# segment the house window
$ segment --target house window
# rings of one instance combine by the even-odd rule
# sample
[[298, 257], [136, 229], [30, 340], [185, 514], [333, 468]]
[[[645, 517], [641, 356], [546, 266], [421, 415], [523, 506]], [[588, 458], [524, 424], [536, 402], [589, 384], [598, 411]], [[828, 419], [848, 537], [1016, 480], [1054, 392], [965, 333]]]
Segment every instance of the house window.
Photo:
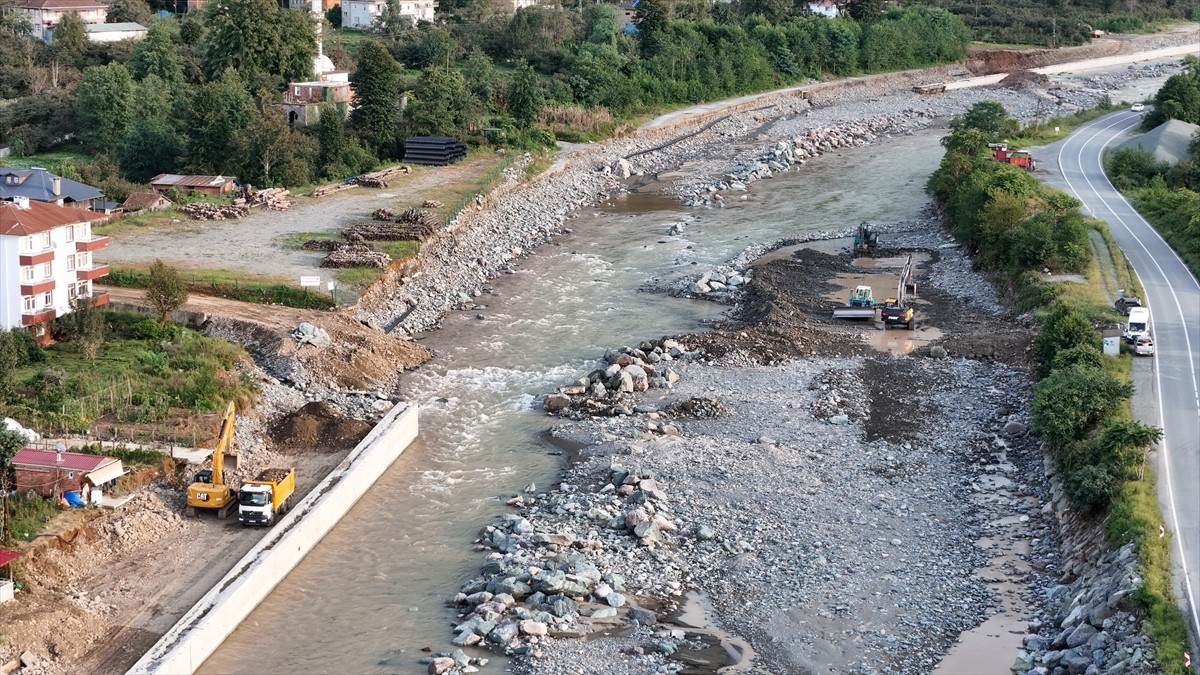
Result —
[[6, 179], [9, 185], [14, 185], [18, 184], [18, 180], [17, 176], [9, 174]]
[[86, 240], [90, 238], [90, 225], [85, 223], [83, 224], [79, 224], [75, 226], [76, 230], [76, 235], [79, 240]]
[[79, 269], [87, 269], [90, 265], [90, 255], [88, 252], [84, 252], [77, 255], [77, 264]]
[[74, 300], [77, 296], [77, 289], [75, 284], [68, 284], [68, 296], [69, 300]]
[[35, 276], [35, 271], [33, 266], [26, 266], [22, 268], [22, 281], [33, 281]]
[[31, 312], [35, 310], [35, 298], [32, 296], [23, 296], [23, 308], [25, 312]]
[[90, 297], [92, 289], [91, 288], [91, 281], [82, 281], [77, 284], [77, 291], [79, 296], [84, 297]]
[[65, 228], [65, 236], [67, 242], [73, 242], [75, 238], [75, 229], [72, 225]]
[[53, 275], [52, 263], [48, 262], [42, 265], [42, 271], [43, 279], [50, 279]]
[[48, 291], [43, 294], [43, 306], [47, 307], [51, 307], [53, 304], [53, 295], [52, 291]]
[[67, 271], [75, 271], [76, 267], [76, 260], [75, 256], [67, 256], [66, 261]]
[[42, 234], [42, 248], [50, 248], [52, 244], [51, 233], [47, 232]]
[[299, 86], [295, 86], [297, 87], [294, 87], [294, 94], [295, 96], [299, 96], [301, 92], [301, 88]]
[[32, 236], [22, 237], [20, 247], [22, 251], [32, 251], [34, 246]]

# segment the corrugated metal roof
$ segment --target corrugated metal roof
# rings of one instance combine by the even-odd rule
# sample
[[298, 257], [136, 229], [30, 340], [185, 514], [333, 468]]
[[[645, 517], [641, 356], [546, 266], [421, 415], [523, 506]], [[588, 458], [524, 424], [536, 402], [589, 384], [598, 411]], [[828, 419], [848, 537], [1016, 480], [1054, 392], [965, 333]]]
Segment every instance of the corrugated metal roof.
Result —
[[161, 185], [170, 186], [193, 187], [217, 187], [233, 180], [233, 177], [217, 176], [189, 175], [167, 174], [161, 174], [151, 179], [150, 184], [157, 186]]
[[[58, 177], [44, 169], [22, 169], [0, 168], [0, 198], [8, 198], [23, 196], [33, 200], [48, 202], [55, 202], [61, 199], [72, 201], [83, 201], [101, 198], [103, 193], [97, 188], [70, 179]], [[54, 191], [53, 181], [56, 177], [61, 181], [57, 195]], [[18, 182], [10, 184], [10, 177], [15, 178]]]
[[153, 191], [138, 192], [131, 193], [124, 202], [123, 207], [128, 211], [147, 209], [163, 203], [170, 204], [171, 202], [160, 194]]
[[106, 215], [92, 212], [82, 209], [65, 207], [38, 201], [29, 201], [28, 208], [22, 208], [11, 202], [0, 202], [0, 236], [26, 236], [49, 231], [58, 227], [107, 219]]
[[[13, 466], [21, 465], [25, 466], [59, 468], [67, 470], [90, 472], [106, 464], [119, 461], [115, 458], [79, 453], [49, 451], [26, 448], [17, 452], [10, 461]], [[57, 454], [61, 454], [62, 462], [57, 461]]]
[[138, 31], [148, 31], [146, 27], [134, 22], [121, 22], [119, 23], [85, 24], [85, 31], [89, 33], [117, 32]]

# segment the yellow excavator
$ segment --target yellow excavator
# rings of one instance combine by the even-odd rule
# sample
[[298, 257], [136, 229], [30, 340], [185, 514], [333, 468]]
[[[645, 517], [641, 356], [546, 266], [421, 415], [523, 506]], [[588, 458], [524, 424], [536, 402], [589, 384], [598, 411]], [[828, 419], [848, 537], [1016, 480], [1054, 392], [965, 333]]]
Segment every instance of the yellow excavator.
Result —
[[187, 503], [187, 514], [194, 517], [199, 509], [216, 511], [219, 518], [224, 519], [237, 505], [237, 490], [224, 482], [223, 470], [224, 456], [227, 450], [231, 449], [236, 412], [234, 401], [229, 401], [216, 446], [212, 456], [212, 468], [197, 472], [194, 481], [188, 488]]

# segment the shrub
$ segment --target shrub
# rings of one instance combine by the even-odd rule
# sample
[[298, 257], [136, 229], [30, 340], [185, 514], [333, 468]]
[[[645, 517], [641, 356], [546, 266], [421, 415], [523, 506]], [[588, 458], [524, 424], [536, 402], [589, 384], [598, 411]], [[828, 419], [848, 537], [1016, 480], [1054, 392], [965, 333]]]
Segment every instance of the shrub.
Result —
[[1079, 310], [1060, 302], [1054, 305], [1041, 322], [1041, 329], [1035, 342], [1035, 352], [1036, 362], [1034, 372], [1037, 377], [1043, 378], [1050, 374], [1057, 354], [1061, 351], [1083, 346], [1099, 349], [1101, 345], [1100, 336], [1093, 328], [1087, 317]]
[[1042, 437], [1056, 454], [1068, 449], [1072, 444], [1083, 439], [1098, 422], [1119, 409], [1122, 402], [1132, 397], [1134, 388], [1131, 383], [1119, 381], [1103, 370], [1082, 365], [1074, 365], [1067, 368], [1054, 371], [1037, 385], [1032, 406], [1033, 430]]

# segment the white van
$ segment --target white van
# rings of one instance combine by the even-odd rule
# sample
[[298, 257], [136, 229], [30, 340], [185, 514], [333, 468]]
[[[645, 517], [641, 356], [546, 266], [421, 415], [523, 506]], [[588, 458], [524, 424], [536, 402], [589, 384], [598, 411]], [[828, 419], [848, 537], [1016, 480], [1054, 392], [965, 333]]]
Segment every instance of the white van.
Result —
[[1124, 337], [1127, 342], [1133, 343], [1138, 336], [1149, 335], [1150, 311], [1148, 307], [1134, 307], [1129, 309], [1128, 322], [1125, 328]]

